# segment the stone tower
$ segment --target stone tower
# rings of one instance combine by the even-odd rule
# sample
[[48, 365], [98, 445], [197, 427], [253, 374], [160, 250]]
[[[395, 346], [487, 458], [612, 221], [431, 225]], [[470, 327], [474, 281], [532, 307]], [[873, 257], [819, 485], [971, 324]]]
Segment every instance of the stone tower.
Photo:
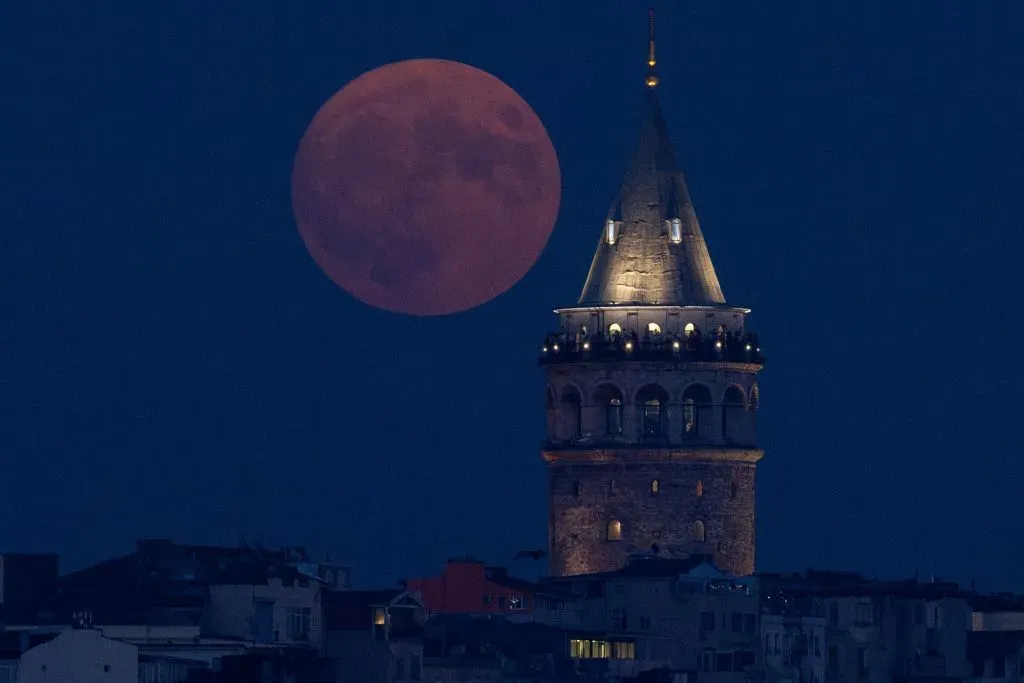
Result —
[[757, 339], [744, 325], [749, 310], [726, 303], [656, 96], [653, 15], [639, 142], [604, 225], [581, 296], [575, 306], [559, 309], [560, 330], [545, 339], [540, 362], [547, 375], [547, 437], [543, 453], [550, 475], [549, 549], [551, 574], [557, 576], [613, 570], [623, 566], [631, 553], [652, 552], [665, 557], [708, 555], [722, 570], [739, 575], [752, 574], [755, 564], [755, 469], [764, 452], [758, 447], [755, 427], [759, 396], [756, 377], [764, 362]]

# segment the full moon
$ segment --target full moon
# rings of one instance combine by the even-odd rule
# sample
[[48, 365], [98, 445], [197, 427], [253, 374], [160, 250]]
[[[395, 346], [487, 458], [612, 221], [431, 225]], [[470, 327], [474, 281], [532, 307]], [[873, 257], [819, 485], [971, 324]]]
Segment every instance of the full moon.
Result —
[[314, 261], [334, 283], [363, 302], [393, 312], [417, 315], [440, 315], [469, 310], [506, 292], [530, 270], [548, 241], [558, 213], [561, 190], [560, 172], [554, 147], [538, 116], [516, 92], [489, 73], [460, 63], [434, 59], [418, 59], [385, 65], [359, 76], [330, 98], [315, 115], [299, 144], [292, 175], [292, 205], [300, 234]]

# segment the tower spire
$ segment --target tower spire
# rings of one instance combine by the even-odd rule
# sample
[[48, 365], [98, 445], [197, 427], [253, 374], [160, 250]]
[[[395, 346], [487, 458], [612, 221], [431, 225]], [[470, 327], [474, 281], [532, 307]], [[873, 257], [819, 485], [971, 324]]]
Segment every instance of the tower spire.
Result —
[[648, 67], [648, 74], [645, 81], [647, 86], [652, 88], [656, 86], [660, 80], [655, 71], [656, 62], [655, 43], [655, 11], [652, 6], [649, 10], [649, 36], [648, 57], [647, 61]]

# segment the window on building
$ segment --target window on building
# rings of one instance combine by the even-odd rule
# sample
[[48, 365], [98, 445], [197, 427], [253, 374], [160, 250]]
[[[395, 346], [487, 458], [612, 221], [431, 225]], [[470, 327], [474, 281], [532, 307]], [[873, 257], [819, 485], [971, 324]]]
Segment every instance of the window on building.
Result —
[[831, 669], [835, 669], [839, 667], [839, 655], [837, 646], [832, 645], [827, 647], [827, 666]]
[[871, 603], [860, 603], [856, 605], [855, 619], [859, 625], [874, 625], [875, 621], [875, 605]]
[[379, 607], [374, 608], [374, 626], [384, 626], [387, 620], [386, 617], [386, 612], [385, 608]]
[[695, 542], [704, 543], [706, 540], [705, 526], [703, 521], [697, 520], [692, 524], [692, 537]]
[[612, 630], [624, 631], [627, 627], [627, 615], [625, 609], [611, 609], [609, 612], [609, 621]]
[[839, 607], [837, 602], [830, 602], [828, 606], [828, 622], [829, 626], [839, 626]]
[[867, 678], [869, 669], [868, 664], [868, 652], [866, 647], [857, 647], [857, 678]]
[[738, 489], [736, 482], [730, 482], [730, 498], [734, 499], [737, 497]]
[[687, 337], [694, 333], [696, 328], [693, 322], [686, 324], [684, 328], [684, 333]]
[[513, 610], [520, 610], [524, 609], [524, 598], [521, 596], [509, 596], [509, 608]]
[[743, 629], [745, 633], [750, 634], [754, 633], [756, 628], [756, 614], [749, 613], [744, 615], [744, 627]]
[[735, 634], [739, 634], [743, 632], [743, 614], [739, 612], [732, 612], [731, 615], [731, 631]]
[[616, 520], [611, 520], [607, 526], [607, 541], [620, 541], [622, 536], [622, 526], [620, 521]]
[[605, 235], [607, 244], [612, 245], [616, 243], [618, 228], [616, 221], [612, 220], [606, 220], [606, 233]]
[[640, 616], [638, 624], [640, 631], [649, 631], [651, 627], [651, 618], [644, 616]]
[[291, 640], [300, 641], [308, 641], [311, 628], [311, 608], [305, 607], [289, 607], [287, 617], [287, 634]]
[[661, 335], [662, 329], [658, 323], [652, 322], [647, 325], [647, 332], [653, 336]]
[[702, 649], [699, 653], [698, 665], [701, 672], [714, 672], [714, 660], [715, 654], [713, 649]]
[[718, 652], [716, 658], [716, 670], [719, 672], [728, 672], [733, 671], [733, 652]]
[[682, 240], [682, 221], [678, 218], [673, 218], [669, 223], [669, 235], [671, 243], [680, 243]]
[[702, 497], [704, 493], [704, 488], [702, 480], [698, 480], [695, 489], [695, 493], [698, 498]]
[[697, 384], [687, 387], [683, 395], [683, 435], [690, 438], [698, 436], [701, 432], [702, 427], [701, 423], [703, 415], [709, 412], [712, 404], [712, 397], [709, 389], [703, 385]]
[[716, 613], [713, 611], [702, 611], [700, 614], [700, 630], [709, 632], [715, 630], [716, 622]]
[[660, 485], [658, 479], [653, 479], [650, 484], [650, 492], [656, 496], [660, 491]]
[[993, 669], [992, 678], [1004, 678], [1006, 675], [1006, 658], [1001, 655], [996, 655], [993, 660]]
[[633, 642], [615, 642], [613, 645], [613, 657], [616, 659], [632, 660], [636, 658], [636, 644]]
[[497, 601], [497, 605], [499, 609], [505, 609], [508, 605], [508, 596], [498, 596]]
[[981, 678], [985, 677], [985, 660], [981, 657], [977, 657], [972, 660], [972, 670], [973, 678]]
[[618, 388], [610, 384], [600, 385], [595, 393], [595, 403], [604, 408], [605, 434], [612, 437], [623, 433], [623, 395]]
[[565, 436], [571, 439], [578, 439], [582, 433], [582, 398], [578, 390], [572, 386], [567, 386], [562, 390], [561, 406], [561, 410], [563, 417], [563, 428], [565, 431]]
[[573, 481], [571, 486], [572, 496], [575, 498], [579, 498], [580, 494], [580, 485], [579, 481]]
[[608, 331], [609, 335], [613, 337], [622, 334], [622, 329], [620, 324], [616, 323], [613, 323], [609, 325]]
[[640, 410], [640, 435], [642, 439], [658, 439], [666, 434], [665, 425], [665, 408], [669, 401], [668, 391], [657, 385], [651, 384], [645, 386], [639, 390], [636, 396], [636, 404]]
[[722, 438], [733, 440], [742, 437], [739, 421], [746, 405], [746, 401], [742, 389], [736, 386], [730, 386], [725, 391], [721, 413], [722, 421], [721, 429]]
[[490, 605], [492, 602], [492, 597], [490, 596], [483, 596], [482, 599], [482, 603], [485, 605]]
[[611, 479], [608, 483], [608, 493], [612, 495], [616, 494], [616, 481]]
[[734, 669], [737, 671], [742, 671], [755, 665], [755, 656], [753, 651], [738, 651], [734, 653]]

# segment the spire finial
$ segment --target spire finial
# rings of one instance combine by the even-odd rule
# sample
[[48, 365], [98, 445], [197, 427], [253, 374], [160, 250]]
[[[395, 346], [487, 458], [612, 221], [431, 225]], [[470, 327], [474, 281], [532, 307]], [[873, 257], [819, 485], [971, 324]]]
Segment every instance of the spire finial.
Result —
[[659, 79], [655, 71], [656, 62], [655, 49], [655, 16], [654, 7], [649, 8], [649, 40], [648, 59], [647, 61], [649, 69], [646, 81], [647, 86], [653, 88], [659, 83]]

